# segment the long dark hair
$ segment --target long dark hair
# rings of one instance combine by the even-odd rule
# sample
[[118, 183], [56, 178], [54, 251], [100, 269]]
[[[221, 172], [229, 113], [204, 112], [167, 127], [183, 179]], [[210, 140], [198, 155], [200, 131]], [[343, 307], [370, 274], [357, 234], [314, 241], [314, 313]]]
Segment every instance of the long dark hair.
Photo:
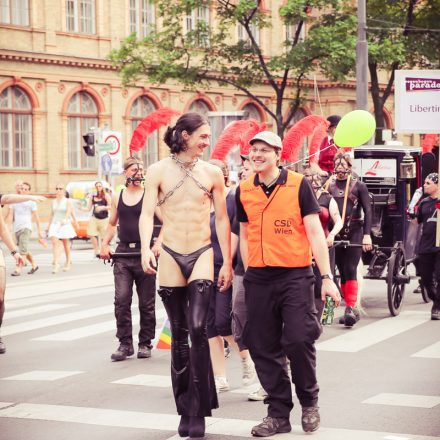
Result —
[[198, 113], [193, 112], [189, 112], [182, 115], [177, 121], [174, 127], [168, 127], [168, 128], [164, 136], [164, 141], [170, 149], [171, 153], [178, 153], [186, 150], [187, 148], [186, 141], [183, 139], [182, 132], [185, 131], [190, 135], [200, 127], [208, 123], [207, 119], [202, 115]]

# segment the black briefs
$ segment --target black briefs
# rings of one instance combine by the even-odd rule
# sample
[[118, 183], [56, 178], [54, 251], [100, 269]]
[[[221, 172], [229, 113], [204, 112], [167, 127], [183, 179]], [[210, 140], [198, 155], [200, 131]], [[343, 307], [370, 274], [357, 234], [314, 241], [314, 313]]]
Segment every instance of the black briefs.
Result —
[[162, 248], [170, 255], [171, 255], [176, 262], [180, 268], [183, 276], [187, 279], [191, 276], [194, 266], [201, 254], [212, 247], [211, 242], [201, 248], [189, 254], [181, 254], [174, 251], [162, 243]]

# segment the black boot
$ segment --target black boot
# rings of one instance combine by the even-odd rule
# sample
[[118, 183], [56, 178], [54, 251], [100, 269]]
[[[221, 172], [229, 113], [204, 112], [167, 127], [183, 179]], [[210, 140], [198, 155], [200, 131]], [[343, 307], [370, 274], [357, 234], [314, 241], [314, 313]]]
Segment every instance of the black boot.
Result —
[[190, 417], [189, 433], [189, 437], [192, 438], [203, 438], [205, 435], [205, 419], [204, 417], [200, 417], [194, 416], [196, 417]]
[[189, 430], [190, 418], [191, 417], [182, 415], [180, 421], [178, 428], [178, 433], [180, 437], [188, 437], [189, 433]]
[[[360, 319], [360, 313], [358, 309], [354, 307], [353, 306], [352, 310], [355, 316], [356, 321], [357, 323]], [[345, 324], [345, 314], [339, 318], [339, 324]]]

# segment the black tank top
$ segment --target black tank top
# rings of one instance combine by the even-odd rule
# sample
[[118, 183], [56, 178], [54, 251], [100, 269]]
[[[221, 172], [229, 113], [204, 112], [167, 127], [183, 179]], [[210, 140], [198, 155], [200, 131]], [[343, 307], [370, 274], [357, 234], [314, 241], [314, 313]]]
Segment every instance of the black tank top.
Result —
[[96, 196], [93, 196], [92, 200], [93, 208], [93, 214], [95, 218], [100, 219], [104, 219], [108, 217], [108, 211], [104, 211], [96, 212], [95, 210], [95, 206], [107, 206], [107, 201], [105, 198], [101, 199], [97, 199]]
[[121, 191], [119, 199], [118, 204], [117, 210], [119, 218], [119, 238], [121, 242], [129, 243], [140, 242], [139, 227], [139, 218], [141, 214], [144, 194], [137, 204], [130, 206], [126, 205], [123, 201], [123, 191]]
[[[144, 194], [140, 200], [136, 205], [130, 206], [126, 205], [123, 201], [122, 196], [123, 191], [121, 191], [117, 208], [119, 219], [119, 238], [121, 242], [128, 243], [140, 242], [139, 226], [139, 218], [141, 214]], [[154, 223], [151, 246], [153, 242], [153, 239], [158, 237], [162, 225], [156, 215], [154, 215]]]

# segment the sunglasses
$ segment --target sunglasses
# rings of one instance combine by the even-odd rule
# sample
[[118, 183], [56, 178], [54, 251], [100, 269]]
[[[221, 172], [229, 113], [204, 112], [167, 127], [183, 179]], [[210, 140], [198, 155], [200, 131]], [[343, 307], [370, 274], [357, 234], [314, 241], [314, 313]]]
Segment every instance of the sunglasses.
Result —
[[58, 190], [62, 190], [65, 188], [57, 187], [54, 189]]

